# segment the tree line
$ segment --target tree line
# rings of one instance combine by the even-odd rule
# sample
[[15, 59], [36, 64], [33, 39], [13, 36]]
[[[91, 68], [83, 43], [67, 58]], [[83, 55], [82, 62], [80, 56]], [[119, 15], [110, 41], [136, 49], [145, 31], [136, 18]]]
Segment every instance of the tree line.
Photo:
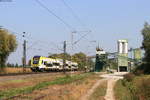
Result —
[[[95, 65], [94, 61], [85, 54], [82, 52], [78, 52], [80, 53], [76, 53], [71, 56], [71, 55], [67, 53], [65, 54], [66, 58], [66, 60], [73, 61], [73, 62], [77, 62], [78, 64], [79, 69], [84, 70], [82, 69], [88, 68], [89, 69], [93, 69]], [[59, 53], [61, 54], [52, 54], [48, 56], [51, 58], [58, 58], [63, 59], [64, 57], [64, 53]]]

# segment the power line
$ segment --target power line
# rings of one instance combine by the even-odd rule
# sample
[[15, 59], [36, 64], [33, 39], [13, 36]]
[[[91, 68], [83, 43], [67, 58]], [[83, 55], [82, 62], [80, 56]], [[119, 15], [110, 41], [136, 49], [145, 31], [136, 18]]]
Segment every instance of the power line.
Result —
[[65, 1], [66, 0], [61, 0], [65, 6], [69, 9], [74, 18], [84, 27], [85, 27], [85, 24], [82, 22], [81, 21], [79, 17], [78, 16], [74, 11]]
[[24, 39], [23, 48], [23, 60], [22, 58], [23, 62], [23, 72], [27, 71], [26, 70], [25, 68], [26, 66], [26, 60], [27, 62], [26, 55], [26, 42], [27, 42], [25, 38], [24, 38], [26, 34], [27, 33], [23, 32], [23, 35], [22, 35]]
[[78, 40], [73, 43], [74, 44], [78, 43], [80, 41], [88, 35], [91, 31], [89, 31], [89, 32], [81, 36]]
[[38, 0], [35, 0], [40, 6], [46, 10], [47, 10], [48, 13], [54, 16], [59, 20], [65, 25], [67, 25], [65, 26], [72, 30], [75, 30], [71, 25], [66, 22], [60, 17], [58, 16], [51, 10]]
[[[70, 29], [74, 31], [75, 31], [75, 28], [74, 28], [69, 24], [62, 19], [62, 18], [58, 16], [51, 10], [47, 7], [41, 2], [39, 1], [41, 0], [35, 0], [39, 5], [49, 12], [49, 14], [50, 14], [54, 16], [64, 24]], [[62, 1], [64, 4], [71, 12], [74, 17], [74, 19], [75, 17], [77, 21], [78, 19], [78, 21], [81, 25], [85, 27], [85, 25], [84, 25], [76, 14], [70, 6], [63, 0]], [[83, 36], [82, 35], [80, 39], [76, 41], [76, 43], [80, 41], [81, 39], [85, 38], [85, 37], [87, 34]], [[88, 34], [89, 34], [89, 33], [88, 32]]]

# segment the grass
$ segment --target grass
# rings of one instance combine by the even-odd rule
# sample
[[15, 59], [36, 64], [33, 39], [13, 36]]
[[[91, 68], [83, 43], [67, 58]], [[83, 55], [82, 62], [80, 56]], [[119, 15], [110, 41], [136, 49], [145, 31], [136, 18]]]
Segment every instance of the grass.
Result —
[[91, 95], [89, 100], [103, 100], [104, 97], [106, 93], [107, 85], [107, 81], [104, 81], [104, 83], [100, 84], [96, 89], [92, 95]]
[[114, 89], [115, 96], [116, 100], [132, 100], [130, 92], [127, 87], [126, 87], [122, 84], [122, 80], [120, 80], [116, 82]]
[[116, 100], [150, 100], [150, 75], [135, 76], [132, 78], [131, 78], [130, 74], [128, 78], [128, 75], [127, 78], [118, 81], [115, 87], [115, 94]]
[[[3, 69], [0, 69], [1, 70], [0, 73], [0, 74], [4, 74], [17, 73], [22, 73], [23, 72], [23, 68], [9, 67], [4, 67]], [[26, 72], [31, 72], [30, 68], [25, 68], [26, 70]]]
[[22, 79], [18, 79], [16, 80], [12, 80], [4, 82], [0, 82], [0, 85], [2, 85], [10, 83], [18, 83], [25, 82], [27, 81]]
[[25, 82], [27, 80], [19, 79], [17, 80], [12, 80], [8, 82], [16, 83]]
[[21, 88], [13, 89], [6, 91], [0, 91], [0, 99], [7, 98], [9, 98], [20, 94], [29, 93], [33, 92], [34, 90], [38, 90], [46, 87], [50, 85], [55, 85], [56, 84], [61, 85], [66, 84], [79, 80], [81, 80], [89, 76], [90, 75], [92, 74], [90, 73], [86, 73], [84, 74], [69, 76], [67, 76], [55, 79], [54, 81], [42, 82], [34, 86]]

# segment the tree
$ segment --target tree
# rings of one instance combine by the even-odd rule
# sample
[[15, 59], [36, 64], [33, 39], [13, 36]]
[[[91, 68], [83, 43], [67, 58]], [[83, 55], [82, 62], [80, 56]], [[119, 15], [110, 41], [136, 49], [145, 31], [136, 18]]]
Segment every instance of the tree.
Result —
[[11, 67], [11, 64], [8, 62], [6, 66], [9, 67]]
[[16, 62], [15, 67], [18, 67], [18, 63], [17, 64]]
[[145, 56], [144, 60], [145, 62], [150, 63], [150, 25], [147, 23], [145, 23], [144, 28], [142, 31], [143, 38], [142, 47], [144, 48], [145, 52]]
[[[90, 67], [93, 67], [94, 66], [94, 62], [90, 59], [87, 58], [86, 54], [85, 54], [81, 52], [77, 53], [76, 52], [73, 56], [72, 54], [72, 58], [70, 54], [66, 54], [66, 60], [73, 61], [73, 62], [77, 62], [79, 67], [79, 69], [83, 70], [84, 68], [85, 70], [85, 66]], [[63, 59], [64, 54], [62, 53], [58, 54], [53, 54], [48, 57], [52, 58], [58, 58]], [[89, 69], [90, 69], [91, 68], [89, 68]]]
[[13, 50], [14, 52], [17, 47], [17, 43], [16, 38], [13, 34], [10, 34], [7, 30], [3, 29], [0, 28], [0, 68], [3, 68], [4, 67], [8, 57], [10, 54], [11, 52], [12, 54]]
[[144, 71], [146, 73], [150, 73], [150, 25], [146, 22], [144, 26], [144, 29], [142, 31], [143, 38], [142, 47], [143, 47], [145, 51], [145, 55], [144, 60], [145, 63], [144, 68], [145, 66]]
[[145, 55], [143, 61], [143, 63], [139, 66], [137, 67], [136, 72], [138, 71], [142, 71], [146, 74], [149, 74], [150, 72], [150, 25], [146, 22], [142, 31], [143, 40], [142, 44], [142, 48], [145, 50]]
[[78, 63], [79, 69], [84, 69], [85, 67], [86, 65], [87, 67], [87, 58], [85, 54], [81, 52], [79, 53], [77, 53], [72, 56], [72, 59], [73, 61]]
[[[51, 58], [56, 58], [63, 59], [64, 55], [64, 53], [59, 53], [61, 54], [54, 54], [48, 56]], [[71, 56], [70, 55], [66, 53], [66, 60], [70, 60], [71, 58]]]

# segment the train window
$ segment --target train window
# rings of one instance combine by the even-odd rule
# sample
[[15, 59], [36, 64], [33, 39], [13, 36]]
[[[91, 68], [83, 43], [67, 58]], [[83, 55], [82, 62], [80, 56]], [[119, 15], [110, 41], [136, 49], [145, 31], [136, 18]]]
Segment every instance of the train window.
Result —
[[74, 65], [72, 66], [76, 67], [78, 66]]
[[52, 67], [54, 65], [51, 64], [47, 64], [47, 67]]
[[58, 63], [53, 63], [53, 65], [57, 66], [61, 65]]
[[33, 64], [38, 64], [40, 62], [37, 61], [33, 61]]
[[47, 65], [47, 62], [44, 62], [44, 65]]
[[34, 56], [33, 59], [35, 61], [39, 61], [40, 57], [41, 56]]
[[69, 66], [67, 63], [66, 66]]

